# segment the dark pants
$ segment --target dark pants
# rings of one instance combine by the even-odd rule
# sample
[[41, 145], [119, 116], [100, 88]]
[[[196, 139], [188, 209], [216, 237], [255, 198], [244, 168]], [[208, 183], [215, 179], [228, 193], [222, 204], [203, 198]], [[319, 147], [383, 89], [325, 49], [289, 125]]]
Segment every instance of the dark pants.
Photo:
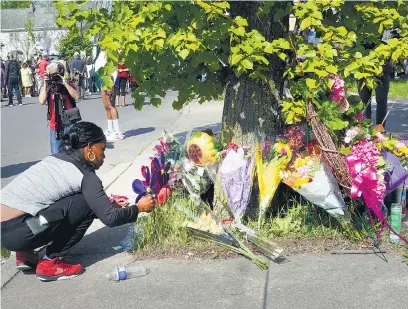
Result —
[[15, 91], [17, 98], [18, 105], [22, 103], [22, 98], [20, 90], [19, 82], [19, 78], [16, 76], [10, 76], [8, 79], [7, 88], [8, 86], [8, 91], [9, 105], [12, 105], [13, 103], [13, 90]]
[[[376, 94], [376, 101], [377, 105], [376, 112], [376, 124], [381, 124], [385, 118], [387, 111], [387, 103], [390, 81], [390, 74], [384, 74], [381, 78], [375, 90]], [[365, 112], [365, 117], [368, 119], [372, 119], [371, 100], [372, 90], [367, 87], [364, 87], [360, 90], [362, 82], [360, 79], [357, 83], [360, 97], [363, 103], [367, 106]], [[385, 121], [384, 124], [385, 127]]]
[[122, 96], [126, 96], [126, 87], [128, 78], [119, 78], [119, 89], [120, 91], [118, 95], [120, 94]]
[[81, 193], [61, 199], [42, 211], [37, 214], [43, 216], [51, 222], [50, 218], [63, 217], [58, 222], [50, 223], [48, 228], [44, 231], [34, 236], [25, 221], [33, 216], [25, 214], [10, 220], [1, 223], [1, 235], [2, 247], [17, 252], [33, 250], [42, 246], [49, 244], [46, 249], [46, 254], [50, 257], [61, 257], [66, 256], [70, 249], [82, 239], [85, 233], [93, 221], [94, 215]]

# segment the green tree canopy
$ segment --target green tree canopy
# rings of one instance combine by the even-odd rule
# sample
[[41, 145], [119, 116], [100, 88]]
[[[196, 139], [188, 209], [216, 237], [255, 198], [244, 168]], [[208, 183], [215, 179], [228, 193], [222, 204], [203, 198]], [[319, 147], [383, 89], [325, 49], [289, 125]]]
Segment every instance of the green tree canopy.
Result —
[[[338, 130], [346, 125], [335, 121], [336, 111], [328, 111], [320, 95], [328, 92], [332, 85], [331, 75], [335, 74], [341, 77], [362, 79], [368, 87], [374, 87], [383, 65], [388, 61], [398, 61], [403, 57], [408, 57], [408, 28], [407, 5], [402, 1], [364, 1], [358, 2], [334, 0], [291, 2], [249, 2], [203, 1], [198, 0], [185, 2], [114, 1], [111, 10], [88, 9], [86, 1], [65, 2], [61, 1], [54, 3], [60, 14], [57, 24], [75, 30], [78, 22], [86, 21], [88, 37], [99, 35], [99, 47], [106, 52], [108, 63], [101, 71], [106, 88], [113, 84], [110, 74], [115, 70], [119, 58], [123, 58], [140, 85], [140, 90], [146, 92], [151, 96], [164, 96], [167, 89], [175, 89], [180, 93], [173, 105], [178, 110], [186, 103], [196, 99], [202, 102], [216, 98], [226, 90], [223, 120], [223, 133], [226, 140], [253, 140], [262, 135], [275, 136], [284, 121], [291, 123], [304, 119], [306, 102], [310, 100], [319, 108], [326, 111], [326, 116], [334, 118], [331, 129]], [[310, 28], [320, 36], [319, 44], [308, 44], [303, 35]], [[381, 40], [384, 30], [395, 30], [400, 37], [390, 39], [387, 44], [382, 44]], [[144, 97], [134, 92], [135, 108], [143, 108]], [[286, 82], [294, 99], [283, 100], [283, 88]], [[294, 32], [289, 29], [290, 13], [296, 20]], [[206, 74], [206, 82], [200, 82], [196, 76]], [[160, 106], [161, 100], [156, 98], [151, 101], [153, 105]], [[363, 46], [363, 42], [371, 44], [372, 48], [368, 49]]]
[[81, 50], [85, 50], [87, 55], [92, 55], [92, 44], [88, 36], [81, 35], [80, 31], [75, 28], [71, 30], [60, 40], [58, 49], [60, 53], [64, 53], [66, 57], [72, 57], [75, 52], [80, 52]]

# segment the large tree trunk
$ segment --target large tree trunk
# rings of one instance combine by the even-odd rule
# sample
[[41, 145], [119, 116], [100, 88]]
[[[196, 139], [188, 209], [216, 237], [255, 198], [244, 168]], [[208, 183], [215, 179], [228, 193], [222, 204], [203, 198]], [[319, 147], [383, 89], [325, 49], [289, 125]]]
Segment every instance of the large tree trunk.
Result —
[[[265, 73], [269, 79], [269, 84], [257, 79], [252, 79], [246, 76], [237, 77], [231, 72], [228, 78], [225, 97], [222, 121], [222, 140], [226, 143], [232, 142], [249, 147], [253, 147], [257, 141], [275, 141], [277, 135], [281, 131], [283, 124], [279, 105], [282, 97], [283, 89], [285, 62], [274, 55], [269, 57], [270, 67], [270, 71]], [[284, 9], [288, 4], [288, 2], [276, 2], [269, 15], [259, 15], [258, 13], [260, 2], [240, 2], [231, 2], [231, 9], [233, 17], [238, 15], [247, 19], [249, 26], [247, 30], [257, 29], [269, 41], [287, 36], [289, 23], [288, 19], [274, 23], [273, 16], [273, 12], [279, 8]], [[216, 183], [215, 190], [215, 210], [223, 216], [228, 216], [224, 209], [227, 207], [221, 207], [226, 202], [222, 200], [221, 190], [219, 183]], [[256, 204], [256, 199], [252, 199]]]
[[[269, 84], [257, 79], [252, 79], [245, 75], [238, 78], [231, 72], [227, 84], [222, 121], [222, 137], [224, 142], [236, 142], [242, 145], [252, 146], [257, 140], [273, 140], [283, 125], [279, 104], [282, 98], [283, 86], [283, 75], [286, 63], [274, 55], [269, 57], [270, 64], [269, 71], [265, 73], [269, 79]], [[261, 3], [245, 1], [246, 2], [231, 2], [231, 10], [233, 16], [241, 16], [247, 19], [249, 26], [248, 32], [256, 28], [269, 41], [279, 38], [287, 37], [288, 31], [288, 18], [282, 21], [273, 22], [273, 12], [280, 8], [283, 9], [288, 5], [288, 2], [275, 2], [270, 14], [268, 15], [259, 15], [258, 10]]]

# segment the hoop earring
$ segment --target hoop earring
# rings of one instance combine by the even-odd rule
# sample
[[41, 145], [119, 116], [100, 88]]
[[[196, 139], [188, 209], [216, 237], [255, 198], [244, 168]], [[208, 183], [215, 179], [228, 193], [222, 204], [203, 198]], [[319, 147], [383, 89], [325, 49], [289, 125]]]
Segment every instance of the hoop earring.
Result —
[[[92, 162], [96, 159], [96, 157], [95, 153], [91, 150], [88, 154], [88, 160]], [[93, 155], [93, 156], [91, 160], [91, 155]]]

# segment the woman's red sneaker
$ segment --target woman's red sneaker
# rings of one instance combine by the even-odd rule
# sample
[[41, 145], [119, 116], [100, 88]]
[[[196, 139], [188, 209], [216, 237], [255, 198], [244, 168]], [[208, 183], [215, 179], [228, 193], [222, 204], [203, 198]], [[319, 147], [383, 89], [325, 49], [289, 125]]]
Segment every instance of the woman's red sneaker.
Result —
[[37, 266], [36, 273], [37, 278], [43, 281], [52, 281], [68, 279], [75, 277], [83, 273], [85, 268], [80, 264], [70, 264], [58, 258], [55, 258], [51, 260], [46, 260], [44, 259], [39, 262]]
[[37, 263], [38, 265], [39, 258], [37, 253], [33, 251], [27, 251], [25, 252], [16, 252], [16, 268], [21, 271], [26, 271], [35, 270]]

